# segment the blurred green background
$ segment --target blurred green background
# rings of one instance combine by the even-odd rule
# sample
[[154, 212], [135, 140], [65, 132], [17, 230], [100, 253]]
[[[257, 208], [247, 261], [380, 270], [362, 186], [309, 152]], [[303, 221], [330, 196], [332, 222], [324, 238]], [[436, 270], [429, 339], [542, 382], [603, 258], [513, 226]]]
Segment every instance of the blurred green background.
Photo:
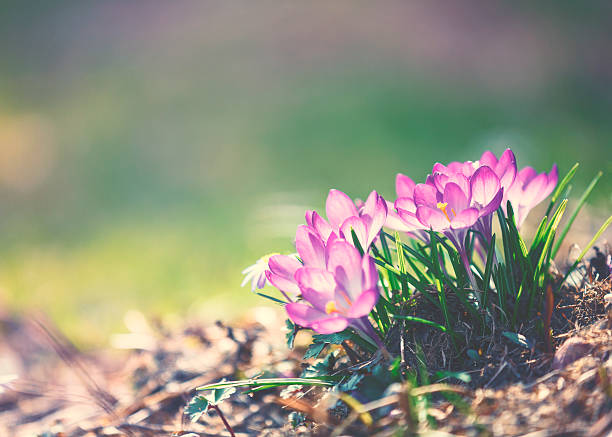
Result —
[[293, 233], [307, 207], [321, 208], [331, 186], [364, 198], [372, 188], [392, 199], [395, 172], [401, 171], [421, 180], [435, 161], [477, 159], [485, 148], [513, 147], [521, 165], [531, 164], [544, 171], [557, 161], [563, 173], [576, 161], [582, 162], [575, 189], [582, 190], [597, 170], [607, 171], [592, 201], [599, 209], [610, 211], [612, 107], [611, 2], [484, 2], [246, 2], [3, 2], [0, 23], [0, 310], [42, 308], [81, 345], [99, 345], [118, 328], [126, 309], [137, 308], [149, 314], [231, 319], [262, 300], [239, 286], [242, 269], [267, 252], [290, 250]]

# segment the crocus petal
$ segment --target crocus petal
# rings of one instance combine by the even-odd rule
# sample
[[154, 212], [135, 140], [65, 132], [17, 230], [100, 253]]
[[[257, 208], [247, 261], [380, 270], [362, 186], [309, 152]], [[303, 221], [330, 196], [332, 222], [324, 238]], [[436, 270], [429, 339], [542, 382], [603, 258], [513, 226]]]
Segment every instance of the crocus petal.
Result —
[[367, 250], [368, 231], [365, 221], [359, 217], [349, 217], [344, 222], [341, 227], [341, 232], [345, 240], [349, 242], [353, 243], [352, 232], [350, 231], [354, 231], [357, 238], [362, 247], [362, 249]]
[[491, 201], [488, 205], [486, 205], [482, 208], [480, 210], [479, 216], [482, 217], [493, 213], [500, 206], [504, 196], [503, 191], [503, 189], [500, 189], [496, 195]]
[[332, 189], [329, 193], [326, 203], [326, 211], [327, 217], [331, 225], [335, 229], [339, 229], [343, 222], [349, 217], [354, 216], [358, 216], [358, 212], [353, 201], [352, 201], [348, 195], [338, 190]]
[[361, 245], [365, 251], [368, 248], [378, 235], [384, 224], [388, 213], [386, 201], [375, 191], [372, 191], [368, 197], [361, 214], [362, 219], [364, 219], [367, 226], [367, 241], [365, 242], [365, 246]]
[[403, 210], [408, 212], [415, 213], [416, 211], [416, 206], [414, 201], [412, 198], [404, 197], [400, 197], [395, 201], [394, 206], [397, 210]]
[[515, 156], [511, 149], [506, 149], [501, 156], [496, 166], [494, 167], [488, 166], [494, 169], [496, 173], [500, 180], [500, 185], [505, 189], [509, 188], [514, 181], [517, 173], [516, 160]]
[[334, 291], [336, 288], [336, 282], [332, 274], [326, 270], [314, 268], [304, 267], [296, 272], [295, 278], [301, 290], [303, 299], [307, 301], [314, 307], [320, 310], [324, 311], [326, 303], [334, 299]]
[[522, 196], [521, 201], [522, 204], [532, 207], [539, 203], [544, 198], [543, 194], [545, 193], [548, 186], [548, 176], [544, 173], [538, 175], [534, 178], [524, 187]]
[[409, 177], [403, 174], [398, 173], [396, 177], [396, 191], [397, 197], [413, 197], [414, 189], [416, 185], [414, 181]]
[[375, 289], [378, 285], [379, 277], [375, 262], [370, 256], [366, 254], [362, 259], [363, 283], [363, 288], [368, 289]]
[[444, 165], [440, 163], [436, 163], [433, 165], [432, 172], [433, 173], [441, 173], [445, 174], [449, 173], [449, 172], [448, 168]]
[[313, 210], [307, 210], [305, 214], [305, 219], [308, 226], [313, 227], [313, 218], [312, 220], [313, 214], [317, 213]]
[[536, 178], [537, 173], [534, 168], [527, 166], [520, 170], [518, 174], [517, 175], [516, 179], [521, 182], [523, 188], [527, 183], [529, 183], [535, 176]]
[[431, 229], [435, 231], [442, 231], [450, 227], [450, 223], [448, 219], [443, 212], [438, 209], [427, 206], [419, 206], [417, 209], [416, 215], [418, 219], [426, 229]]
[[460, 229], [469, 227], [473, 225], [478, 220], [479, 214], [478, 210], [475, 208], [469, 208], [464, 210], [459, 213], [452, 219], [450, 224], [452, 229]]
[[327, 318], [318, 320], [312, 323], [310, 327], [316, 332], [320, 334], [330, 334], [343, 331], [348, 325], [348, 320], [343, 317], [329, 317]]
[[558, 169], [556, 164], [553, 164], [551, 171], [548, 175], [548, 184], [546, 190], [546, 195], [543, 197], [548, 197], [554, 190], [557, 184], [558, 180]]
[[304, 265], [321, 268], [325, 268], [325, 247], [323, 242], [313, 229], [303, 225], [297, 228], [296, 235], [296, 249]]
[[421, 222], [416, 215], [416, 211], [413, 213], [401, 209], [397, 211], [400, 218], [404, 224], [404, 226], [410, 229], [406, 232], [410, 232], [429, 228], [428, 226], [424, 226]]
[[332, 232], [332, 228], [330, 224], [317, 213], [313, 210], [312, 219], [312, 227], [318, 232], [324, 242], [327, 240]]
[[479, 161], [480, 165], [488, 166], [489, 167], [493, 169], [495, 169], [497, 165], [498, 161], [496, 157], [492, 152], [487, 150], [482, 154], [480, 159]]
[[464, 191], [458, 185], [453, 182], [450, 182], [445, 186], [443, 198], [445, 203], [447, 203], [449, 208], [448, 212], [453, 214], [457, 214], [465, 209], [469, 206], [468, 199]]
[[287, 277], [294, 277], [295, 273], [302, 265], [296, 258], [292, 256], [282, 255], [274, 255], [268, 259], [268, 266], [271, 271], [279, 275]]
[[320, 311], [310, 306], [303, 303], [288, 303], [285, 307], [288, 315], [292, 322], [299, 326], [306, 327], [310, 327], [312, 323], [325, 318], [329, 317], [324, 311]]
[[493, 170], [486, 166], [478, 168], [470, 180], [472, 193], [472, 201], [477, 202], [480, 206], [488, 205], [497, 194], [501, 187], [499, 179]]
[[446, 174], [437, 172], [433, 174], [433, 181], [438, 192], [444, 192], [444, 188], [450, 179], [448, 175]]
[[396, 210], [394, 204], [390, 202], [387, 202], [387, 209], [388, 211], [384, 226], [388, 228], [402, 232], [408, 232], [414, 229], [403, 222]]
[[296, 281], [293, 277], [287, 277], [276, 274], [271, 271], [266, 271], [265, 276], [267, 279], [273, 286], [286, 293], [293, 296], [298, 296], [300, 293], [300, 289]]
[[361, 293], [361, 295], [354, 301], [349, 310], [347, 314], [347, 318], [359, 318], [368, 315], [376, 304], [380, 296], [379, 290], [375, 289], [367, 290]]
[[433, 185], [427, 184], [416, 184], [414, 192], [414, 202], [416, 206], [423, 205], [431, 205], [435, 206], [440, 199], [440, 195], [437, 189]]
[[351, 299], [355, 299], [363, 290], [362, 283], [362, 272], [361, 268], [362, 262], [362, 258], [358, 250], [350, 244], [344, 241], [336, 241], [328, 249], [329, 257], [327, 265], [327, 270], [332, 272], [339, 287], [347, 293]]

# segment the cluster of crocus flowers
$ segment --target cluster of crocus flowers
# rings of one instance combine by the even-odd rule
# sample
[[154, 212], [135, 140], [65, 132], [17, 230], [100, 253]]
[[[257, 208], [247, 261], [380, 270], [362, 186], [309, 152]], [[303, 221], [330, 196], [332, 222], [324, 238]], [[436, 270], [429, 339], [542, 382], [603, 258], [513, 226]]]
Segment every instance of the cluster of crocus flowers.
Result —
[[306, 224], [298, 227], [295, 239], [296, 255], [272, 255], [261, 259], [255, 266], [246, 270], [245, 284], [250, 280], [255, 288], [261, 288], [268, 282], [277, 288], [286, 300], [286, 309], [290, 319], [296, 324], [323, 334], [338, 332], [350, 327], [377, 343], [381, 342], [367, 318], [379, 298], [379, 278], [375, 263], [369, 254], [383, 227], [406, 233], [428, 244], [431, 231], [444, 235], [456, 248], [477, 298], [477, 285], [471, 270], [471, 261], [466, 242], [470, 230], [477, 236], [473, 246], [481, 251], [490, 245], [492, 234], [492, 216], [500, 206], [505, 213], [507, 202], [511, 203], [516, 214], [517, 226], [521, 226], [530, 210], [550, 194], [556, 185], [558, 177], [556, 165], [549, 173], [537, 174], [533, 168], [527, 166], [518, 172], [514, 153], [508, 148], [499, 158], [487, 150], [478, 161], [452, 162], [446, 165], [436, 163], [423, 183], [416, 183], [406, 175], [398, 174], [396, 178], [396, 199], [393, 203], [385, 201], [376, 191], [372, 191], [365, 202], [356, 202], [339, 190], [330, 190], [325, 207], [327, 220], [315, 211], [306, 211]]

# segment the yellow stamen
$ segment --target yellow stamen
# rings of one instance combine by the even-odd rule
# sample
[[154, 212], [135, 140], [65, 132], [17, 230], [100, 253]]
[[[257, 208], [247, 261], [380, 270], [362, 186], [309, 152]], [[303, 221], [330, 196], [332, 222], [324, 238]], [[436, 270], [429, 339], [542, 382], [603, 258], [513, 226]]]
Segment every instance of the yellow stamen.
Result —
[[325, 312], [328, 314], [337, 313], [339, 312], [336, 307], [335, 301], [330, 301], [326, 303], [325, 308]]
[[[439, 202], [437, 204], [437, 208], [441, 210], [445, 215], [448, 221], [451, 222], [451, 220], [447, 212], [448, 203]], [[451, 210], [452, 212], [452, 207]]]

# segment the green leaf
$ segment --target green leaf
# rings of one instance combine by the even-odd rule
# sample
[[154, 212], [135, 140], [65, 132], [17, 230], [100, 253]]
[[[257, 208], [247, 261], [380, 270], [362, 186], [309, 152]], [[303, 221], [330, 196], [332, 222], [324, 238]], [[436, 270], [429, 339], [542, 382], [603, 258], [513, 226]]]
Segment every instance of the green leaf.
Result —
[[351, 234], [354, 245], [358, 250], [360, 253], [362, 257], [364, 253], [364, 249], [363, 249], [359, 240], [353, 228], [351, 226]]
[[288, 318], [286, 321], [286, 327], [288, 331], [286, 334], [286, 339], [287, 345], [289, 349], [293, 349], [295, 340], [296, 333], [301, 329], [290, 320]]
[[337, 333], [329, 334], [317, 334], [313, 336], [313, 342], [318, 343], [336, 344], [338, 345], [347, 340], [351, 339], [353, 335], [350, 330], [346, 330]]
[[219, 404], [230, 397], [230, 396], [236, 392], [236, 387], [225, 387], [223, 388], [219, 388], [212, 391], [211, 395], [207, 397], [210, 403], [215, 405]]
[[319, 355], [323, 350], [326, 346], [326, 342], [323, 342], [319, 343], [314, 343], [309, 346], [305, 353], [303, 357], [304, 360], [309, 358], [318, 357]]
[[201, 417], [204, 414], [208, 411], [209, 403], [208, 399], [205, 396], [199, 395], [191, 399], [185, 409], [185, 414], [187, 414], [192, 422], [197, 422]]
[[505, 331], [501, 333], [503, 335], [511, 341], [516, 344], [527, 349], [531, 349], [532, 344], [524, 335], [507, 331]]
[[356, 390], [359, 384], [364, 377], [364, 375], [363, 374], [355, 373], [345, 382], [338, 385], [337, 388], [339, 391], [346, 392]]

